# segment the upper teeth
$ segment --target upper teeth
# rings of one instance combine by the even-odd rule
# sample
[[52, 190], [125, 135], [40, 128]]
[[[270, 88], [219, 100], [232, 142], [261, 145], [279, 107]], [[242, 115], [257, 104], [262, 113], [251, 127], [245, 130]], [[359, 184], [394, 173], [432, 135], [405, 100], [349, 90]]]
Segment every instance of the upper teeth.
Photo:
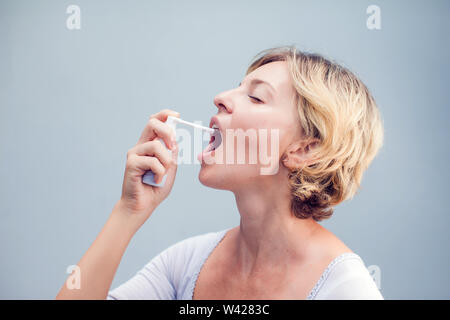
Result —
[[213, 124], [212, 128], [215, 129], [219, 129], [219, 127], [215, 124]]

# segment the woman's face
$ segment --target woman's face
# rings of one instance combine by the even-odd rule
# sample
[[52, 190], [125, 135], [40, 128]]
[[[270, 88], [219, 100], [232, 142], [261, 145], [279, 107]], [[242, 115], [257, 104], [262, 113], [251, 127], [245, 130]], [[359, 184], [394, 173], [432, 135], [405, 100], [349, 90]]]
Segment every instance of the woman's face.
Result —
[[[218, 109], [217, 115], [212, 118], [210, 126], [214, 124], [220, 127], [221, 143], [213, 152], [204, 152], [198, 157], [202, 164], [199, 176], [200, 183], [213, 188], [223, 189], [232, 191], [240, 186], [262, 183], [264, 179], [272, 177], [277, 174], [281, 166], [280, 159], [292, 141], [301, 137], [301, 131], [295, 103], [295, 93], [286, 63], [283, 60], [266, 64], [258, 68], [246, 76], [238, 87], [218, 94], [214, 99], [214, 103]], [[276, 132], [278, 128], [278, 136]]]

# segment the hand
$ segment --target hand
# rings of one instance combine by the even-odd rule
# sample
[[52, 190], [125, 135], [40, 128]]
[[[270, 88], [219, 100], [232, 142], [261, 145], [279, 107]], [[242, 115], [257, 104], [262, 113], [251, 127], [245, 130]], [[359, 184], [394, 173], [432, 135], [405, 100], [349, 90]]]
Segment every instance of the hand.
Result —
[[[177, 169], [177, 162], [178, 148], [175, 138], [175, 132], [169, 125], [165, 123], [169, 115], [179, 117], [179, 113], [168, 109], [165, 109], [151, 116], [137, 144], [127, 152], [127, 159], [122, 190], [121, 203], [121, 207], [138, 219], [142, 224], [146, 221], [157, 206], [167, 197], [171, 190], [174, 182]], [[142, 183], [142, 176], [150, 169], [155, 175], [155, 182], [160, 183], [164, 175], [167, 174], [166, 180], [164, 186], [160, 187], [155, 187]], [[172, 156], [170, 153], [159, 139], [162, 138], [167, 146], [172, 149]]]

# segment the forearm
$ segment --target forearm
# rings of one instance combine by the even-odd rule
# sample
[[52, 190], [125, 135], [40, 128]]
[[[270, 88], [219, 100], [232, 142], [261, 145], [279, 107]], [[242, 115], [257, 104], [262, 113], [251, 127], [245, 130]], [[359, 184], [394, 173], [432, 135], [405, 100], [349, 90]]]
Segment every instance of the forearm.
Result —
[[133, 215], [126, 212], [118, 201], [115, 206], [105, 225], [93, 243], [81, 259], [77, 265], [80, 271], [80, 289], [69, 289], [65, 283], [55, 299], [105, 299], [111, 286], [112, 281], [122, 257], [130, 241], [140, 226], [139, 222], [134, 220]]

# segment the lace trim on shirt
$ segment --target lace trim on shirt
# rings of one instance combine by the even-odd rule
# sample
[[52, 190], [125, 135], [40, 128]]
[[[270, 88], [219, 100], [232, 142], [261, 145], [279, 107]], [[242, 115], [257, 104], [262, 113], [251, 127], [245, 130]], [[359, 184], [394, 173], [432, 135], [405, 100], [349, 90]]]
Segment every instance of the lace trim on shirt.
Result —
[[198, 277], [201, 270], [206, 261], [212, 253], [214, 250], [221, 242], [224, 238], [226, 234], [231, 228], [222, 231], [221, 230], [222, 234], [219, 239], [212, 248], [203, 258], [196, 271], [192, 278], [189, 290], [190, 294], [191, 300], [193, 300], [194, 289], [195, 289]]
[[350, 258], [355, 258], [361, 260], [361, 258], [355, 253], [351, 252], [347, 252], [340, 255], [335, 258], [327, 267], [307, 297], [306, 300], [311, 300], [315, 298], [320, 289], [323, 285], [331, 272], [336, 265], [338, 263]]

